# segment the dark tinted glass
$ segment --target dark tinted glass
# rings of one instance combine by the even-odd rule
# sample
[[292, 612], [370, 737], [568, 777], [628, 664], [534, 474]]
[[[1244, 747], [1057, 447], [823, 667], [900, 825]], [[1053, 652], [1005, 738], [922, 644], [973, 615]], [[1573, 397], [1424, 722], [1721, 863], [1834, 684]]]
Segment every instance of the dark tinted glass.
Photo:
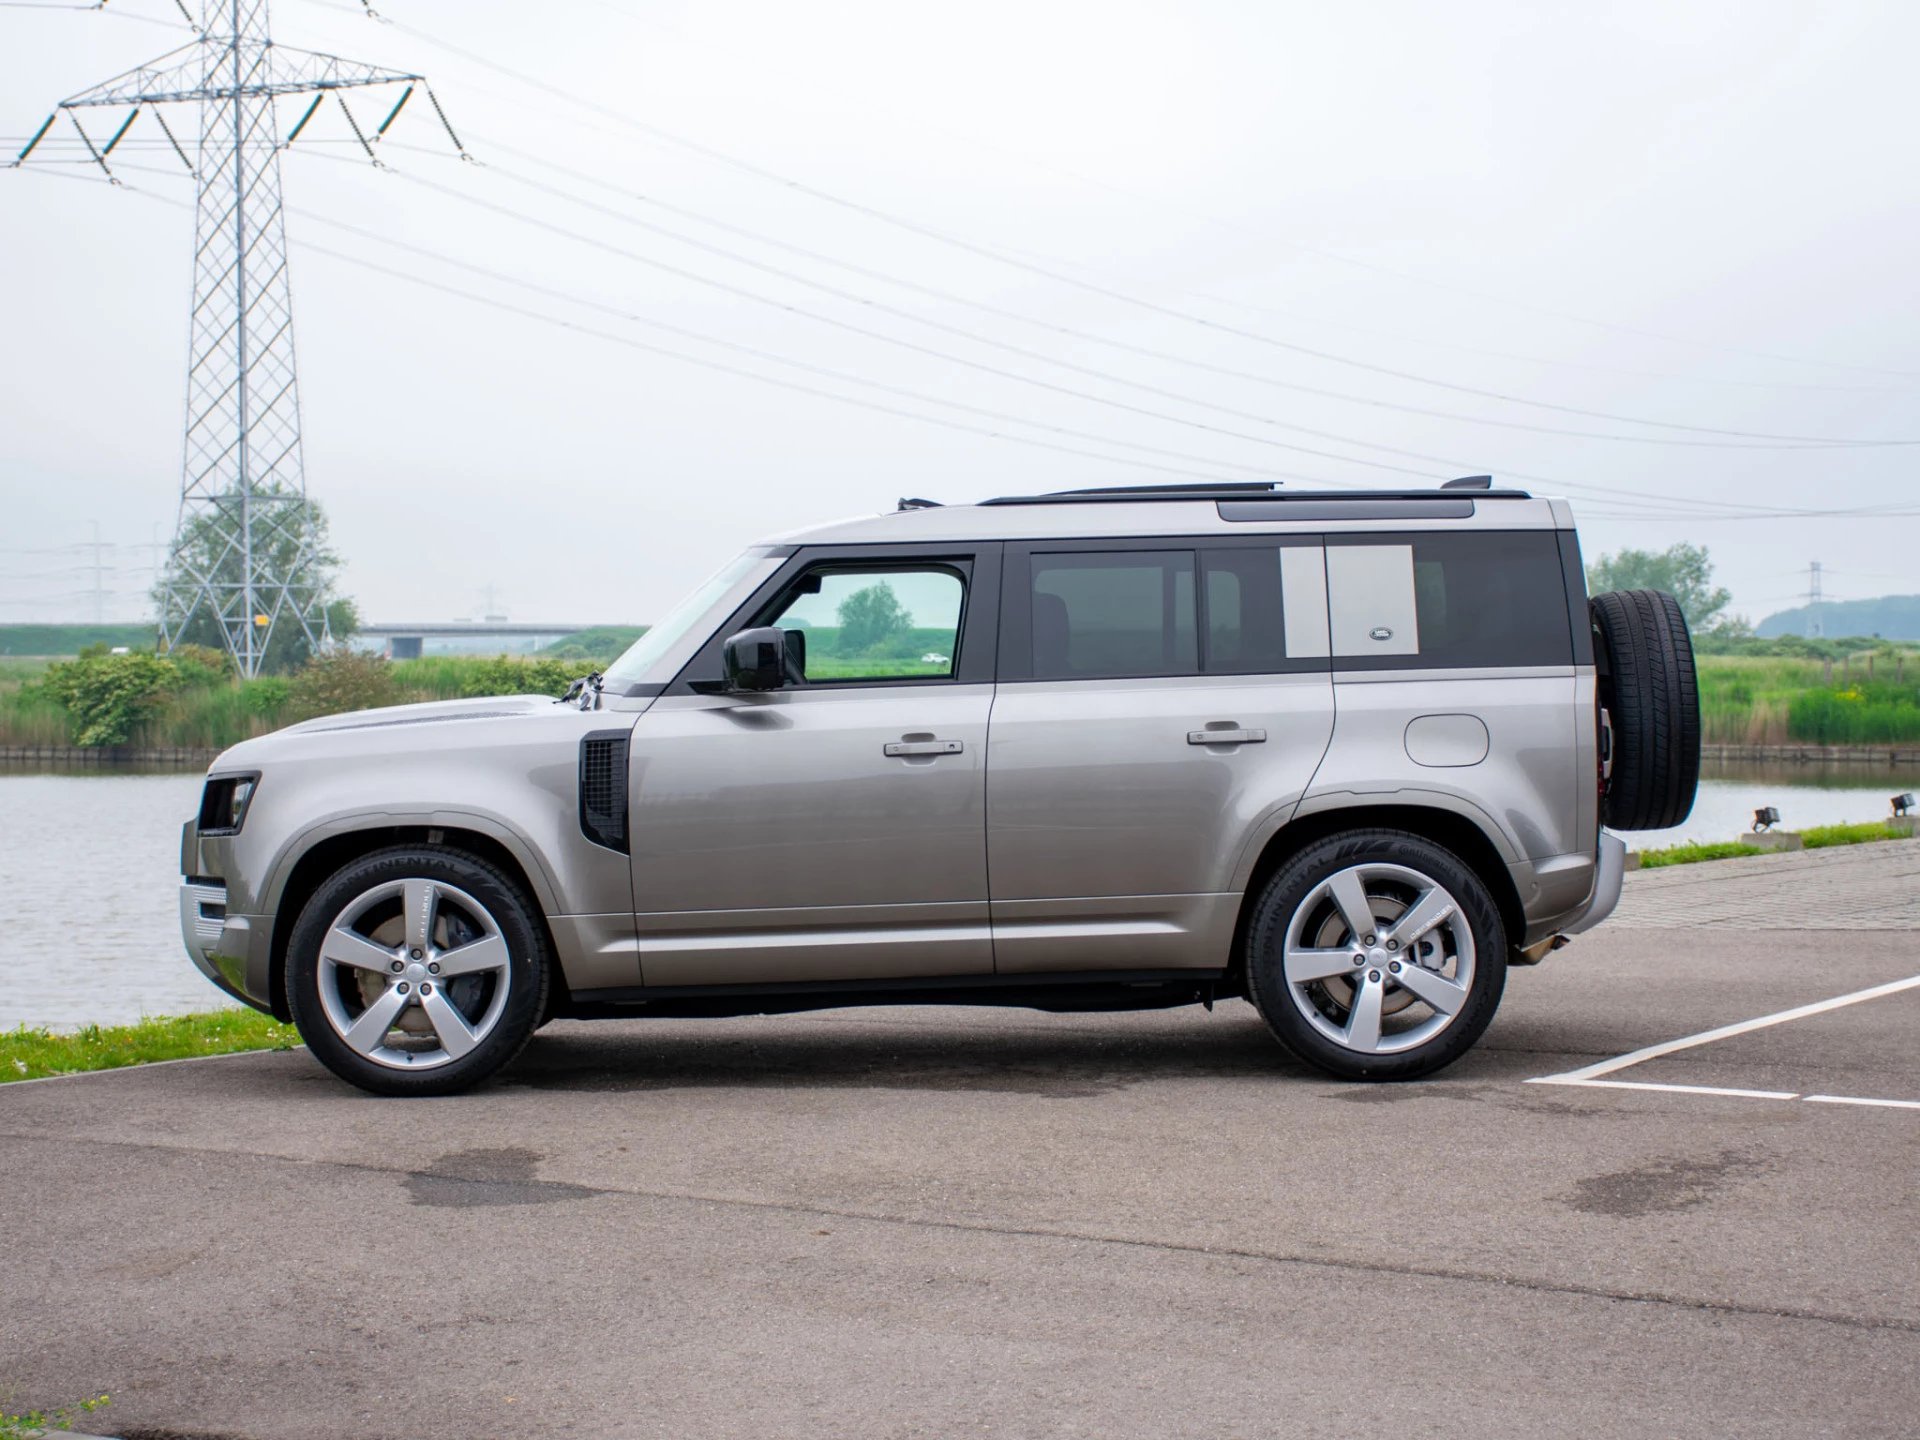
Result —
[[1279, 549], [1275, 547], [1208, 549], [1200, 553], [1205, 589], [1207, 640], [1205, 666], [1208, 673], [1238, 674], [1275, 673], [1301, 666], [1287, 664]]
[[1361, 656], [1335, 658], [1335, 668], [1499, 667], [1572, 664], [1573, 653], [1566, 589], [1556, 535], [1551, 531], [1479, 532], [1374, 535], [1362, 540], [1329, 539], [1329, 548], [1346, 543], [1412, 545], [1413, 596], [1418, 625], [1418, 654], [1368, 659]]
[[1032, 647], [1034, 679], [1192, 674], [1198, 668], [1193, 554], [1189, 552], [1122, 551], [1039, 554], [1032, 555]]

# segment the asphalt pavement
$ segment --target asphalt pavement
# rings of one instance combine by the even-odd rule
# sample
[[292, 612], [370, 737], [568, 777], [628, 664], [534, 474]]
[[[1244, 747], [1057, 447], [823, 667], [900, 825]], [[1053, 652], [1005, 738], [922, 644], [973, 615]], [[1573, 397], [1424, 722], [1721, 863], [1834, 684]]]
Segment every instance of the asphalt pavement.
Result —
[[[909, 1007], [766, 1019], [554, 1024], [499, 1084], [453, 1100], [377, 1101], [337, 1083], [304, 1053], [252, 1055], [0, 1088], [0, 1387], [22, 1405], [111, 1392], [97, 1425], [124, 1434], [268, 1437], [565, 1435], [766, 1437], [1131, 1436], [1912, 1436], [1920, 1433], [1920, 983], [1920, 934], [1897, 912], [1861, 927], [1862, 899], [1911, 882], [1920, 845], [1886, 844], [1812, 865], [1727, 861], [1718, 881], [1749, 887], [1782, 923], [1748, 923], [1712, 884], [1635, 875], [1617, 923], [1511, 978], [1503, 1010], [1480, 1048], [1436, 1080], [1391, 1088], [1330, 1083], [1286, 1059], [1245, 1004], [1117, 1017]], [[1639, 1050], [1836, 1000], [1847, 1002], [1619, 1065]]]

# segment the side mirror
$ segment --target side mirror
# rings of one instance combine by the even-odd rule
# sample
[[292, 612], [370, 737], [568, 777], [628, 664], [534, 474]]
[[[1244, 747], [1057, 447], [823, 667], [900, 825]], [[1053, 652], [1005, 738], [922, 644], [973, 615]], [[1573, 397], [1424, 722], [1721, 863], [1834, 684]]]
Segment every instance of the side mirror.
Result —
[[726, 690], [733, 692], [760, 692], [782, 688], [786, 682], [787, 648], [785, 632], [775, 626], [743, 630], [728, 638], [723, 645]]

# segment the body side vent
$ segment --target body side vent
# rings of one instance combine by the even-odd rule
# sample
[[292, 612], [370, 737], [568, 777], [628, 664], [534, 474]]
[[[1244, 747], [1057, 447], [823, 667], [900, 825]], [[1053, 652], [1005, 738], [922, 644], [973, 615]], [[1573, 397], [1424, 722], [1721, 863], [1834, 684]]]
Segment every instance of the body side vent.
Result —
[[579, 781], [579, 811], [581, 828], [586, 837], [596, 844], [628, 854], [629, 848], [628, 754], [630, 734], [627, 730], [593, 732], [581, 741]]

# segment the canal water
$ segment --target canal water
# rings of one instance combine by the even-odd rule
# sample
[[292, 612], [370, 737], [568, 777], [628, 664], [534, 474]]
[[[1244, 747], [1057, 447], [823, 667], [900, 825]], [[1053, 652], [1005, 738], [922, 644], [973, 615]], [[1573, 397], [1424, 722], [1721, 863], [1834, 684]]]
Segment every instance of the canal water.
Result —
[[[186, 960], [178, 934], [177, 897], [180, 826], [198, 804], [200, 773], [135, 774], [115, 770], [51, 774], [0, 769], [0, 1030], [23, 1024], [58, 1029], [214, 1008], [228, 1002]], [[1884, 818], [1893, 793], [1920, 789], [1920, 773], [1859, 765], [1826, 766], [1732, 762], [1709, 767], [1689, 821], [1671, 831], [1632, 835], [1629, 843], [1641, 849], [1688, 840], [1727, 840], [1749, 827], [1755, 807], [1778, 807], [1784, 828]]]

